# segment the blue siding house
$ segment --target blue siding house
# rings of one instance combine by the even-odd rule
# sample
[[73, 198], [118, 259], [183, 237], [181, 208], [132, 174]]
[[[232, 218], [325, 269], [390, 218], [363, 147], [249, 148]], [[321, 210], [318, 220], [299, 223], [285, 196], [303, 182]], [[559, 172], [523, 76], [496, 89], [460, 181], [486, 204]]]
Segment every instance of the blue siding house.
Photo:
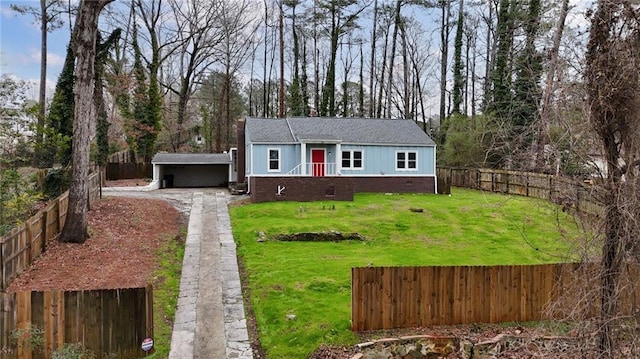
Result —
[[399, 119], [336, 118], [310, 117], [269, 119], [248, 117], [238, 123], [238, 183], [246, 182], [254, 201], [291, 200], [319, 200], [324, 199], [351, 200], [354, 192], [436, 193], [436, 145], [413, 120]]

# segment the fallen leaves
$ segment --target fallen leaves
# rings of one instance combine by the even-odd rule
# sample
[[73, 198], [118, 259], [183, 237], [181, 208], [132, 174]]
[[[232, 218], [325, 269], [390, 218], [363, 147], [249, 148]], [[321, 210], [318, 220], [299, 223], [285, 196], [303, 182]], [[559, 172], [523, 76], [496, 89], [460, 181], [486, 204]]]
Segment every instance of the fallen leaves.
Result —
[[81, 290], [128, 288], [144, 286], [150, 282], [157, 265], [154, 259], [157, 252], [166, 241], [174, 240], [180, 235], [181, 217], [180, 212], [164, 200], [120, 197], [104, 197], [88, 214], [89, 232], [91, 237], [83, 244], [61, 243], [56, 239], [51, 242], [44, 253], [35, 261], [30, 268], [15, 279], [7, 291]]

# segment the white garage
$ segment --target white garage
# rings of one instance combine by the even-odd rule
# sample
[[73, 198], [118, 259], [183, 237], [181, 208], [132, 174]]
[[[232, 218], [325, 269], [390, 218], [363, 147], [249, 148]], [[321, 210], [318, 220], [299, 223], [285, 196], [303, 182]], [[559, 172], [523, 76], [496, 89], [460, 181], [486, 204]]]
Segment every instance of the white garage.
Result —
[[154, 156], [152, 160], [153, 168], [153, 184], [155, 188], [169, 188], [176, 187], [180, 188], [195, 187], [228, 187], [229, 183], [235, 181], [232, 155], [235, 151], [229, 153], [214, 154], [210, 153], [159, 153]]

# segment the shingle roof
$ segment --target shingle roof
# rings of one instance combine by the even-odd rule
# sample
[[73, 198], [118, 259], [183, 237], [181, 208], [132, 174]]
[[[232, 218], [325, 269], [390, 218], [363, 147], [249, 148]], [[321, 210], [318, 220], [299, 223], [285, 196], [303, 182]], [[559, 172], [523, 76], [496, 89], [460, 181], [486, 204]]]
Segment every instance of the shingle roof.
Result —
[[307, 140], [321, 140], [354, 144], [418, 145], [436, 145], [433, 141], [414, 121], [405, 119], [383, 119], [349, 118], [299, 117], [282, 119], [246, 118], [248, 140], [254, 143], [290, 143]]
[[231, 164], [230, 154], [195, 153], [158, 153], [152, 158], [152, 163], [157, 164]]

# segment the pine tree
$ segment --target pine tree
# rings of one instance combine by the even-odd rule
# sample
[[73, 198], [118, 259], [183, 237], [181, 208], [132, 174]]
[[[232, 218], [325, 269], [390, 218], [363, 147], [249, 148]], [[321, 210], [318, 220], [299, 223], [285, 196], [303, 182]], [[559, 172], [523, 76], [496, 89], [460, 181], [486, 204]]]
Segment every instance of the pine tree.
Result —
[[75, 102], [73, 90], [74, 88], [74, 76], [75, 54], [70, 43], [67, 47], [67, 52], [62, 70], [59, 76], [54, 95], [50, 108], [46, 123], [44, 148], [42, 162], [45, 167], [51, 167], [54, 163], [58, 162], [65, 166], [69, 164], [71, 160], [71, 138], [73, 135], [73, 123]]
[[95, 79], [94, 102], [96, 109], [96, 114], [97, 118], [96, 129], [97, 155], [96, 160], [98, 165], [102, 166], [106, 165], [107, 159], [109, 152], [108, 134], [109, 124], [103, 93], [104, 79], [104, 72], [105, 64], [108, 59], [109, 51], [118, 40], [121, 34], [121, 29], [116, 29], [105, 42], [101, 42], [101, 37], [99, 31], [97, 38], [95, 66]]

